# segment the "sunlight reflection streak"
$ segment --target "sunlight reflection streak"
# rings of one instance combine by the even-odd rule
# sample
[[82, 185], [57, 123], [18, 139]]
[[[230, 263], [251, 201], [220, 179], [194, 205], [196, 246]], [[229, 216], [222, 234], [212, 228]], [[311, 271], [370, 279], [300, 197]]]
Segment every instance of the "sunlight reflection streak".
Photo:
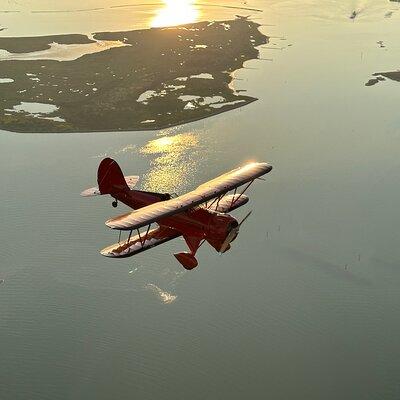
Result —
[[146, 190], [163, 192], [167, 191], [172, 192], [180, 192], [186, 183], [191, 171], [196, 168], [198, 155], [197, 153], [199, 142], [195, 134], [188, 133], [171, 136], [163, 136], [149, 142], [140, 149], [140, 153], [151, 156], [155, 156], [151, 163], [153, 168], [144, 176], [144, 185]]

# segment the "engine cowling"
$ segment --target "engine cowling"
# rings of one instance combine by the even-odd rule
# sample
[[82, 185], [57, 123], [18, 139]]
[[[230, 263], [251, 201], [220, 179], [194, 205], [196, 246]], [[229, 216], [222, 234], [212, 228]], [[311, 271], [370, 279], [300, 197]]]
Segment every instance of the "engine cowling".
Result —
[[[230, 215], [220, 214], [215, 214], [211, 220], [206, 234], [206, 239], [211, 246], [215, 248], [219, 252], [221, 252], [221, 248], [229, 236], [231, 236], [229, 243], [235, 239], [237, 235], [236, 230], [239, 224], [237, 220]], [[227, 245], [225, 251], [229, 249]], [[235, 232], [235, 234], [232, 233]]]

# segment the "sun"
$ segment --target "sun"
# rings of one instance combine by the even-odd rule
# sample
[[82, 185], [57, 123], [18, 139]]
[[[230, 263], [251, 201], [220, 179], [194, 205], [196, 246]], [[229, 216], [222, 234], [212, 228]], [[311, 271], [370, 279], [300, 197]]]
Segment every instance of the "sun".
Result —
[[179, 25], [194, 22], [198, 19], [200, 13], [198, 9], [195, 5], [195, 0], [164, 0], [165, 6], [158, 11], [154, 19], [152, 20], [151, 25], [153, 27], [162, 27]]

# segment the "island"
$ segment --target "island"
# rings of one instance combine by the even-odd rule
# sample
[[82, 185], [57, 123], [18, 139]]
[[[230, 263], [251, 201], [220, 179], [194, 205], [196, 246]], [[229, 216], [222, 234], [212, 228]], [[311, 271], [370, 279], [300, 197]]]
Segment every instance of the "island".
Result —
[[371, 78], [366, 84], [366, 86], [372, 86], [378, 83], [387, 79], [394, 81], [400, 82], [400, 70], [395, 70], [397, 71], [379, 72], [373, 74], [374, 78]]
[[[268, 43], [268, 37], [259, 31], [260, 24], [239, 15], [237, 19], [221, 21], [206, 21], [173, 27], [144, 29], [120, 32], [102, 32], [91, 35], [66, 35], [24, 38], [0, 38], [0, 48], [9, 56], [0, 60], [0, 129], [17, 132], [81, 132], [155, 130], [173, 126], [205, 118], [249, 104], [257, 99], [234, 90], [231, 84], [233, 71], [243, 67], [244, 63], [259, 56], [257, 46]], [[101, 46], [102, 43], [119, 43], [118, 46], [82, 55], [72, 60], [51, 59], [46, 52], [57, 44], [66, 53], [70, 46]], [[33, 52], [44, 59], [28, 59]]]

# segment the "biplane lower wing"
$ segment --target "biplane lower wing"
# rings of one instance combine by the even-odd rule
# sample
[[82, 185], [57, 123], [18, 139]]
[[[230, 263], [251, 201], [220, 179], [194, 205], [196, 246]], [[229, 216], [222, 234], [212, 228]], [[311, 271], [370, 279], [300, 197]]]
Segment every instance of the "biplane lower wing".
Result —
[[99, 252], [104, 256], [114, 258], [126, 258], [147, 250], [181, 236], [181, 233], [174, 229], [163, 227], [157, 227], [157, 228], [150, 230], [146, 233], [139, 234], [131, 237], [127, 240], [116, 243], [107, 247]]
[[217, 201], [213, 202], [210, 206], [204, 205], [203, 207], [209, 210], [214, 211], [221, 213], [228, 213], [246, 204], [249, 200], [248, 196], [241, 194], [236, 194], [234, 195], [226, 195]]
[[157, 202], [130, 213], [124, 214], [106, 221], [106, 225], [112, 229], [127, 230], [137, 229], [171, 216], [178, 214], [207, 202], [210, 200], [217, 199], [221, 197], [231, 190], [236, 189], [240, 186], [251, 182], [272, 170], [272, 166], [267, 163], [252, 163], [243, 167], [235, 169], [199, 186], [194, 190], [183, 195], [166, 201]]

